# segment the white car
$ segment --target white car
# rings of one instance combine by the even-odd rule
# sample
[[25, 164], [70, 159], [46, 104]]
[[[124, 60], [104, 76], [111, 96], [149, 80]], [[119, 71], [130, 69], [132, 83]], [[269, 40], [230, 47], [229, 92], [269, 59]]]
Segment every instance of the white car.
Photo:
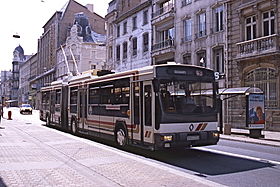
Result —
[[22, 104], [20, 107], [20, 112], [21, 114], [26, 113], [32, 114], [32, 108], [30, 104]]

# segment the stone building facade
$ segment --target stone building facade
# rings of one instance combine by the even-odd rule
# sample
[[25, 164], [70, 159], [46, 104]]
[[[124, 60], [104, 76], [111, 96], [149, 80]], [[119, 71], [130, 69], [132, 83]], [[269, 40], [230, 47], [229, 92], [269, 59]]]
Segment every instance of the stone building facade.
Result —
[[30, 103], [29, 99], [30, 77], [30, 57], [29, 59], [19, 65], [19, 84], [18, 97], [19, 107], [22, 104], [26, 103]]
[[37, 95], [39, 92], [40, 91], [36, 88], [40, 86], [36, 84], [39, 83], [35, 81], [36, 75], [37, 77], [38, 65], [38, 58], [37, 53], [33, 55], [32, 56], [29, 60], [30, 62], [30, 70], [29, 87], [29, 102], [35, 109], [39, 109], [39, 105], [40, 105], [39, 101], [39, 97], [37, 97]]
[[38, 41], [38, 53], [37, 51], [38, 59], [38, 73], [35, 79], [37, 83], [39, 89], [44, 86], [47, 86], [52, 81], [56, 80], [56, 71], [57, 55], [57, 51], [61, 46], [65, 44], [67, 38], [70, 34], [71, 27], [73, 26], [73, 21], [76, 14], [81, 12], [87, 16], [90, 24], [95, 32], [101, 34], [105, 34], [105, 23], [104, 18], [93, 12], [93, 6], [84, 6], [80, 4], [73, 0], [69, 0], [66, 4], [61, 10], [54, 13], [52, 17], [48, 20], [44, 26], [43, 25], [44, 32]]
[[190, 64], [207, 67], [208, 68], [213, 69], [219, 74], [219, 87], [222, 88], [226, 87], [226, 76], [225, 76], [227, 69], [227, 29], [227, 5], [224, 0], [193, 1], [191, 0], [185, 0], [176, 3], [175, 7], [176, 11], [175, 18], [176, 21], [175, 26], [175, 63]]
[[174, 0], [153, 0], [152, 3], [152, 16], [151, 20], [152, 30], [152, 49], [151, 53], [152, 57], [152, 63], [155, 64], [163, 64], [169, 62], [171, 62], [175, 60], [175, 26], [176, 18], [175, 20], [176, 8], [176, 3], [180, 3]]
[[26, 62], [27, 61], [29, 57], [25, 55], [24, 56], [24, 51], [22, 47], [19, 45], [20, 46], [16, 47], [13, 53], [12, 71], [12, 84], [11, 95], [10, 106], [18, 106], [19, 102], [18, 97], [19, 99], [19, 90], [20, 70], [20, 66], [21, 64]]
[[[56, 75], [57, 79], [62, 79], [69, 73], [76, 75], [82, 72], [94, 69], [100, 70], [105, 69], [106, 51], [106, 36], [98, 33], [94, 32], [88, 22], [88, 18], [82, 13], [76, 14], [74, 24], [71, 29], [69, 38], [68, 36], [65, 44], [61, 48], [57, 50], [57, 58]], [[68, 69], [67, 65], [69, 67], [69, 71]]]
[[150, 21], [151, 19], [151, 1], [147, 0], [143, 0], [123, 1], [114, 0], [109, 3], [108, 14], [105, 16], [108, 29], [107, 36], [108, 40], [107, 47], [107, 60], [109, 69], [112, 69], [116, 71], [122, 71], [139, 68], [151, 65], [151, 55], [150, 57], [151, 49], [151, 38], [152, 38]]
[[[229, 87], [235, 87], [248, 86], [261, 88], [264, 93], [265, 99], [266, 125], [266, 129], [273, 130], [280, 130], [280, 86], [279, 82], [280, 78], [279, 74], [280, 60], [280, 45], [279, 41], [280, 27], [280, 16], [279, 12], [280, 8], [280, 2], [273, 0], [237, 0], [237, 1], [228, 1], [228, 20], [230, 20], [228, 27], [228, 49], [229, 63], [228, 67]], [[244, 120], [245, 114], [239, 111], [244, 111], [245, 106], [239, 105], [232, 101], [227, 103], [229, 112], [227, 117], [229, 123], [232, 123], [236, 127], [240, 127], [240, 120]]]
[[0, 89], [1, 101], [2, 103], [6, 103], [6, 101], [11, 100], [11, 96], [12, 82], [12, 72], [11, 70], [9, 71], [1, 71], [1, 80]]

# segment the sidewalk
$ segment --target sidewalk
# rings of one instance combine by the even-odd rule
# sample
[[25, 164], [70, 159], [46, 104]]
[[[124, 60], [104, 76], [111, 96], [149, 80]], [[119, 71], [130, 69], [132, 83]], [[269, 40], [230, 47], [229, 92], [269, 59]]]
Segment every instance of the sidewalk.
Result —
[[8, 109], [13, 111], [12, 120], [4, 119], [1, 124], [0, 135], [0, 186], [99, 186], [106, 186], [110, 187], [117, 186], [131, 186], [135, 187], [158, 186], [167, 186], [184, 187], [188, 186], [192, 187], [197, 186], [223, 186], [200, 177], [186, 173], [183, 171], [144, 157], [136, 155], [108, 146], [89, 140], [77, 137], [70, 134], [66, 133], [43, 126], [44, 122], [38, 120], [39, 115], [38, 111], [34, 111], [32, 115], [20, 115], [17, 109]]
[[250, 138], [249, 135], [249, 130], [247, 129], [238, 129], [232, 128], [231, 131], [231, 135], [226, 135], [222, 134], [220, 135], [221, 139], [226, 139], [230, 140], [239, 141], [250, 143], [260, 144], [265, 145], [275, 146], [280, 147], [280, 132], [268, 131], [262, 131], [262, 133], [263, 137], [261, 138], [255, 139], [257, 138]]

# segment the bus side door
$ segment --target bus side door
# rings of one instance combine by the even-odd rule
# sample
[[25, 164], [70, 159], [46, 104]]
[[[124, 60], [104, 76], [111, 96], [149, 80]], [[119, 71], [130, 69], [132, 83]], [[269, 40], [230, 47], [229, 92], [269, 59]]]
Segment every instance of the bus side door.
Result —
[[79, 102], [78, 106], [79, 104], [78, 116], [80, 120], [79, 121], [79, 128], [80, 128], [84, 129], [85, 121], [87, 117], [87, 98], [86, 89], [82, 88], [79, 88], [79, 92], [78, 94], [79, 100]]
[[143, 86], [141, 86], [142, 94], [142, 101], [143, 101], [142, 105], [143, 107], [142, 114], [141, 119], [142, 117], [142, 128], [140, 129], [143, 129], [142, 133], [143, 141], [146, 143], [154, 143], [154, 126], [153, 119], [155, 114], [154, 109], [154, 97], [153, 90], [152, 81], [146, 81], [148, 82], [143, 82]]

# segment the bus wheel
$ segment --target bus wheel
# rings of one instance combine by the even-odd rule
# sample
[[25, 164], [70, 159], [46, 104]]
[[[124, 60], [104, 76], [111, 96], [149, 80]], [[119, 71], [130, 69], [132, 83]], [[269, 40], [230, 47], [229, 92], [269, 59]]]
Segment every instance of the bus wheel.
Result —
[[73, 119], [71, 125], [72, 133], [73, 134], [77, 134], [77, 122], [74, 118], [74, 121]]
[[126, 146], [128, 141], [127, 139], [127, 135], [125, 130], [123, 126], [119, 126], [119, 128], [118, 126], [115, 134], [116, 135], [115, 139], [116, 137], [116, 142], [118, 146], [123, 147], [125, 147]]

